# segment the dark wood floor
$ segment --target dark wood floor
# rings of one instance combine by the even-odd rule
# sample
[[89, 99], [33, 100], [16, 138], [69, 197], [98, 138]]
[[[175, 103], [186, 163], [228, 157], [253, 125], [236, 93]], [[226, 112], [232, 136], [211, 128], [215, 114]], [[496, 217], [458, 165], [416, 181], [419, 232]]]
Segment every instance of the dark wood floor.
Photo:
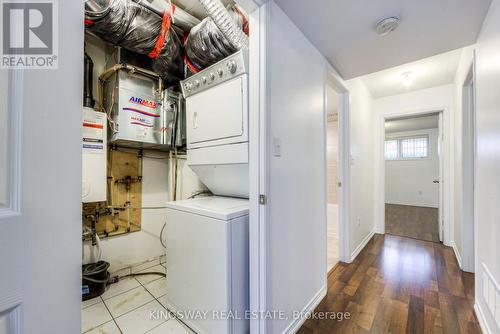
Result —
[[386, 233], [394, 235], [403, 236], [428, 241], [439, 242], [438, 217], [438, 208], [433, 208], [399, 205], [389, 204], [385, 204]]
[[317, 312], [350, 312], [350, 320], [307, 320], [298, 333], [303, 334], [346, 333], [425, 333], [464, 334], [481, 333], [478, 323], [473, 311], [474, 291], [474, 275], [460, 271], [452, 249], [441, 244], [388, 235], [375, 235], [353, 263], [337, 265], [329, 275], [327, 296], [316, 309]]

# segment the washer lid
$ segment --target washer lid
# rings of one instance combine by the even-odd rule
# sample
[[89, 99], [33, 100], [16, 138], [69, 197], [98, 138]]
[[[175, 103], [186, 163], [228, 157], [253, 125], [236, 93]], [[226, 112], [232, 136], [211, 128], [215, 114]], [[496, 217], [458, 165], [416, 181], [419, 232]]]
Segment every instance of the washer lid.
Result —
[[245, 199], [232, 198], [228, 197], [211, 196], [209, 197], [203, 197], [166, 203], [168, 208], [185, 212], [197, 214], [217, 219], [226, 221], [243, 216], [249, 215], [249, 200]]

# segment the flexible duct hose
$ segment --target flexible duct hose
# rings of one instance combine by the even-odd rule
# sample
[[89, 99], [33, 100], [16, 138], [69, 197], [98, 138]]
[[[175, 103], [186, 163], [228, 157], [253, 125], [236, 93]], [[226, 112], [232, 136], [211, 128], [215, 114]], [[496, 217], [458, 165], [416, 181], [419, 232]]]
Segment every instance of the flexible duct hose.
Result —
[[239, 50], [247, 48], [249, 43], [248, 38], [245, 34], [236, 24], [233, 20], [228, 11], [223, 5], [220, 0], [199, 0], [207, 11], [210, 16], [213, 20], [216, 25], [230, 42], [233, 46]]

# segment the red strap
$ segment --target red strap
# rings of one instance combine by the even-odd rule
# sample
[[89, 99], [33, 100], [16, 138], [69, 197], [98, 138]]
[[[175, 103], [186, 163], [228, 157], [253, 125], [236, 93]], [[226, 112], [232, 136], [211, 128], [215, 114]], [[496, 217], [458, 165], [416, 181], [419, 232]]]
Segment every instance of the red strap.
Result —
[[84, 21], [85, 26], [86, 25], [92, 25], [94, 22], [92, 20], [86, 19]]
[[[168, 36], [171, 26], [172, 22], [171, 17], [171, 13], [167, 10], [165, 10], [163, 17], [161, 29], [159, 34], [154, 48], [148, 55], [151, 58], [156, 58], [159, 56], [162, 49]], [[171, 8], [175, 9], [175, 6]]]
[[190, 71], [194, 73], [198, 73], [200, 70], [197, 69], [192, 63], [189, 59], [185, 53], [184, 57], [184, 61], [185, 63], [188, 67]]
[[244, 33], [248, 36], [249, 36], [249, 22], [247, 17], [238, 6], [234, 6], [233, 8], [235, 12], [241, 16], [243, 22], [242, 23], [242, 29]]

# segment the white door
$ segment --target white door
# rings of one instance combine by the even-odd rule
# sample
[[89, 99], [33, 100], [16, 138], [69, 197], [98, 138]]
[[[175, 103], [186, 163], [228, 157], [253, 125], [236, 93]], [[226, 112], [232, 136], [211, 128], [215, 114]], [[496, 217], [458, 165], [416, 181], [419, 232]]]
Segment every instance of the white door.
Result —
[[248, 76], [244, 75], [230, 81], [223, 83], [218, 86], [186, 98], [187, 126], [188, 148], [193, 148], [203, 146], [209, 146], [239, 142], [243, 142], [248, 140], [248, 134], [246, 133], [248, 118], [248, 110], [247, 77]]
[[79, 334], [81, 327], [81, 144], [83, 61], [83, 2], [58, 1], [57, 5], [59, 10], [59, 36], [59, 68], [55, 70], [0, 70], [0, 311], [0, 334], [52, 334], [56, 333]]
[[438, 221], [439, 231], [439, 240], [443, 243], [444, 225], [444, 212], [443, 208], [444, 198], [444, 190], [443, 186], [444, 174], [444, 155], [443, 120], [443, 114], [441, 111], [439, 114], [439, 124], [438, 143], [439, 165], [439, 176], [438, 180], [439, 184], [438, 189], [439, 187], [439, 203], [438, 207], [439, 212], [438, 215], [439, 223]]

